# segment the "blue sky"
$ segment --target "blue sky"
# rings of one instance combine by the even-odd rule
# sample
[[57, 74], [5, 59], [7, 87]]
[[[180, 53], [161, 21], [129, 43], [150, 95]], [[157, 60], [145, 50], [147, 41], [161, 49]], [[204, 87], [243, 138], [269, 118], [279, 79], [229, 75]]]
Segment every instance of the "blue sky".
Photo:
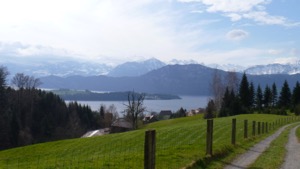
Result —
[[50, 60], [72, 58], [102, 63], [117, 64], [127, 61], [142, 60], [154, 57], [163, 61], [167, 62], [173, 59], [182, 60], [194, 60], [200, 63], [209, 64], [233, 64], [247, 66], [262, 64], [294, 62], [300, 59], [300, 49], [299, 45], [300, 33], [300, 25], [299, 0], [98, 0], [89, 0], [85, 1], [79, 0], [28, 0], [24, 1], [18, 0], [0, 0], [0, 58], [5, 59], [18, 57], [32, 59], [37, 58]]

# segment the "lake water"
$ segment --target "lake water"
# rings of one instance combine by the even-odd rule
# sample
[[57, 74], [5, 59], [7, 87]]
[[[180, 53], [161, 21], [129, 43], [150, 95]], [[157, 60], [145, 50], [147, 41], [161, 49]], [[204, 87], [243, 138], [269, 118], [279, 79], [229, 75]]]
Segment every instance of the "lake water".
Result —
[[[179, 96], [183, 99], [171, 100], [144, 100], [144, 105], [146, 108], [147, 112], [153, 112], [151, 111], [159, 112], [162, 110], [170, 110], [174, 112], [178, 110], [182, 107], [188, 111], [192, 109], [203, 108], [205, 108], [208, 102], [209, 97], [207, 96]], [[128, 104], [128, 102], [126, 101], [78, 101], [78, 103], [83, 104], [90, 106], [92, 110], [99, 110], [99, 109], [101, 105], [105, 105], [107, 107], [113, 104], [114, 104], [117, 109], [119, 113], [124, 111], [126, 107], [124, 104]]]

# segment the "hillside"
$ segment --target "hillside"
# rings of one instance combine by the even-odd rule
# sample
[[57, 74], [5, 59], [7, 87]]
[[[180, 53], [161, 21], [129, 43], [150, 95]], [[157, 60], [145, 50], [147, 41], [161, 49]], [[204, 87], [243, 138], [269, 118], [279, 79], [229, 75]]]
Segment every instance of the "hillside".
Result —
[[[189, 164], [194, 161], [198, 161], [209, 168], [211, 164], [209, 166], [203, 161], [205, 156], [206, 122], [201, 116], [197, 116], [175, 119], [150, 124], [139, 130], [120, 134], [112, 134], [99, 137], [65, 140], [23, 147], [2, 151], [0, 151], [0, 168], [33, 168], [37, 167], [42, 168], [131, 168], [143, 168], [143, 164], [144, 132], [149, 129], [155, 129], [157, 133], [156, 150], [156, 167], [161, 169], [166, 168], [181, 168]], [[231, 118], [237, 118], [237, 128], [242, 129], [244, 124], [243, 121], [249, 119], [248, 127], [250, 131], [252, 120], [268, 122], [272, 123], [280, 119], [286, 119], [286, 116], [254, 114], [255, 115], [242, 115], [231, 117], [214, 119], [214, 153], [225, 153], [236, 151], [230, 146]], [[246, 148], [265, 137], [267, 135], [262, 135], [254, 140], [250, 139], [247, 140], [243, 139], [243, 130], [237, 130], [237, 144]], [[218, 168], [221, 164], [216, 162], [212, 168]]]
[[[54, 76], [47, 76], [40, 79], [43, 83], [42, 88], [50, 88], [54, 89], [65, 88], [81, 90], [110, 91], [132, 91], [133, 89], [138, 92], [155, 93], [162, 93], [180, 95], [210, 95], [210, 86], [214, 72], [217, 70], [198, 64], [192, 64], [188, 65], [169, 65], [152, 71], [144, 75], [136, 77], [120, 77], [98, 76], [91, 76], [87, 77], [79, 76], [62, 77]], [[248, 78], [256, 85], [260, 84], [263, 88], [267, 83], [271, 86], [274, 81], [279, 89], [286, 79], [291, 86], [292, 87], [300, 78], [300, 74], [289, 75], [283, 74], [275, 74], [273, 75], [249, 75]], [[224, 77], [226, 76], [226, 71], [219, 70], [220, 75]], [[236, 74], [241, 78], [241, 72]]]
[[[128, 99], [128, 94], [130, 93], [129, 91], [121, 92], [109, 92], [101, 93], [93, 92], [88, 90], [82, 91], [76, 90], [60, 89], [58, 90], [52, 90], [53, 93], [59, 95], [62, 99], [67, 100], [86, 101], [127, 101]], [[181, 99], [179, 96], [167, 94], [155, 94], [141, 93], [145, 95], [144, 101], [145, 100], [166, 100]], [[136, 95], [142, 94], [140, 93], [136, 93]]]

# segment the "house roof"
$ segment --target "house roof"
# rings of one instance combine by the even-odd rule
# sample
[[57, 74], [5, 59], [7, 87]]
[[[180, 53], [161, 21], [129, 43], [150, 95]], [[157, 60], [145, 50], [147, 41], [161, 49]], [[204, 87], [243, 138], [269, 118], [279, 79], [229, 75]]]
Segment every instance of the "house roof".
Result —
[[132, 129], [133, 128], [132, 124], [125, 119], [124, 118], [120, 118], [116, 120], [112, 123], [112, 125], [110, 126], [114, 127], [118, 127]]
[[162, 110], [159, 114], [159, 115], [166, 116], [166, 115], [171, 116], [172, 114], [171, 110]]

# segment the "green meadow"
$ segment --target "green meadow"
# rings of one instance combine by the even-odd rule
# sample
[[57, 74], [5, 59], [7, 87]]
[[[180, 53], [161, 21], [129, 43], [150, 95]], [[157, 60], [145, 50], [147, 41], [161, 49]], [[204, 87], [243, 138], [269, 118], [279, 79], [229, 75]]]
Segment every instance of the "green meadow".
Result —
[[[209, 159], [206, 155], [206, 120], [200, 115], [189, 117], [161, 121], [143, 126], [141, 129], [124, 133], [112, 134], [89, 138], [83, 138], [64, 140], [39, 144], [0, 151], [0, 168], [7, 168], [11, 169], [18, 168], [45, 168], [49, 169], [56, 168], [104, 168], [126, 168], [130, 169], [135, 168], [139, 169], [144, 167], [144, 145], [145, 131], [152, 129], [156, 129], [156, 168], [162, 169], [167, 168], [173, 169], [184, 168], [220, 168], [228, 161], [257, 142], [273, 132], [279, 127], [287, 123], [287, 117], [291, 123], [293, 117], [287, 116], [256, 114], [250, 114], [248, 115], [241, 115], [214, 119], [213, 150], [215, 157]], [[269, 132], [252, 138], [252, 121], [269, 122]], [[233, 117], [237, 119], [237, 145], [231, 146], [231, 125]], [[248, 139], [244, 139], [244, 120], [248, 119]], [[280, 119], [281, 124], [277, 123]], [[275, 125], [274, 131], [273, 124]]]

